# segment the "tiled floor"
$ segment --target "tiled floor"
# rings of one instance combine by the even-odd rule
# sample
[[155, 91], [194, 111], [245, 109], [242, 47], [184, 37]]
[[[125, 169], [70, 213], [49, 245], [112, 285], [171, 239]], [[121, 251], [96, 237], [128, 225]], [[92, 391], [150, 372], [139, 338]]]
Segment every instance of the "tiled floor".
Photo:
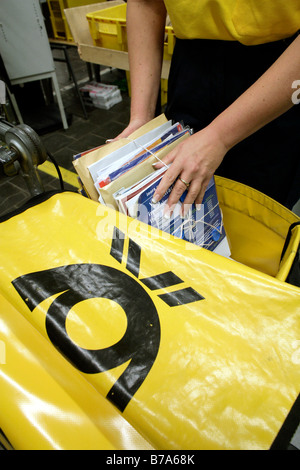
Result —
[[[72, 162], [73, 155], [100, 145], [104, 143], [106, 139], [116, 137], [126, 126], [129, 119], [129, 111], [130, 99], [126, 91], [122, 92], [123, 101], [106, 111], [90, 107], [86, 108], [88, 113], [88, 119], [84, 118], [78, 97], [75, 92], [73, 84], [68, 75], [66, 64], [56, 62], [56, 70], [65, 108], [72, 116], [72, 121], [68, 130], [60, 129], [42, 134], [41, 138], [47, 150], [53, 155], [59, 166], [66, 169], [75, 174]], [[12, 178], [0, 178], [0, 216], [18, 208], [31, 197], [21, 176], [16, 176]], [[76, 77], [80, 85], [89, 80], [86, 64], [79, 59], [76, 47], [69, 50]], [[117, 83], [122, 85], [126, 84], [125, 73], [121, 71], [108, 69], [101, 66], [101, 80], [105, 83]], [[60, 185], [57, 177], [40, 171], [45, 190], [59, 189]], [[292, 441], [291, 449], [300, 449], [300, 428]], [[73, 191], [78, 189], [67, 182], [64, 188]], [[300, 203], [293, 209], [300, 215]], [[55, 55], [59, 54], [55, 50]]]

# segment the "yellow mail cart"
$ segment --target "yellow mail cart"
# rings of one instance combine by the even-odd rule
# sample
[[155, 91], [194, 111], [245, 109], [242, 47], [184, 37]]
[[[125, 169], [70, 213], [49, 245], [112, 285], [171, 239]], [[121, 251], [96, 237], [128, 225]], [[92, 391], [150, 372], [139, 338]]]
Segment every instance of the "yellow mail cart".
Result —
[[164, 233], [72, 192], [45, 193], [36, 196], [24, 207], [0, 220], [0, 389], [0, 440], [6, 449], [80, 449], [170, 451], [176, 452], [203, 450], [260, 450], [285, 448], [295, 430], [295, 416], [299, 416], [300, 356], [299, 217], [259, 192], [230, 180], [216, 178], [217, 191], [232, 255], [229, 259]]

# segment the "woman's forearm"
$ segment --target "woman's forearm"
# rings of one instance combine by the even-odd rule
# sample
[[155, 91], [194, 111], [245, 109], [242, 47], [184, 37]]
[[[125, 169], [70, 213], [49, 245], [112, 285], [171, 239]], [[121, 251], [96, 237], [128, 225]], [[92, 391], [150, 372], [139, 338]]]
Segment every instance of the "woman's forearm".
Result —
[[166, 10], [162, 0], [128, 0], [127, 5], [127, 27], [131, 88], [131, 120], [150, 120], [154, 117], [160, 84], [162, 60], [163, 56], [163, 41], [166, 17]]

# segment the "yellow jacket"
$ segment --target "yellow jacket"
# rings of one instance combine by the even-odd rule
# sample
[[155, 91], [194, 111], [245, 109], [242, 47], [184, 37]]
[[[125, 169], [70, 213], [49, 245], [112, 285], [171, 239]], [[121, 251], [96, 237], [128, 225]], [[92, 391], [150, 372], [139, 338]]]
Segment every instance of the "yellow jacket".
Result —
[[300, 29], [300, 0], [228, 0], [224, 1], [212, 0], [164, 0], [177, 38], [185, 39], [208, 39], [235, 40], [247, 45], [254, 45], [279, 40], [291, 36]]

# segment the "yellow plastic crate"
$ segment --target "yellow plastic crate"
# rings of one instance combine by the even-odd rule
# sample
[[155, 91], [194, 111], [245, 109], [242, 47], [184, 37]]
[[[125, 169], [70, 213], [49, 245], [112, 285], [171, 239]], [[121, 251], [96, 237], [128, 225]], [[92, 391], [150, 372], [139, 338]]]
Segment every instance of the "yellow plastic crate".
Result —
[[[89, 23], [90, 32], [94, 43], [94, 45], [105, 48], [124, 51], [128, 51], [127, 40], [126, 15], [127, 5], [125, 2], [124, 4], [89, 13], [86, 15]], [[165, 29], [164, 52], [164, 60], [170, 60], [172, 56], [175, 42], [175, 35], [172, 26], [166, 25]]]
[[66, 34], [65, 25], [62, 17], [61, 8], [60, 2], [57, 0], [47, 0], [49, 10], [50, 14], [50, 18], [52, 26], [54, 38], [57, 39], [66, 39]]
[[100, 47], [117, 50], [127, 51], [127, 42], [126, 19], [126, 4], [122, 4], [113, 7], [90, 13], [86, 15], [88, 21], [91, 34], [94, 44]]
[[168, 79], [161, 79], [161, 105], [163, 106], [167, 103], [168, 91]]
[[173, 28], [171, 25], [165, 27], [165, 31], [164, 48], [164, 60], [171, 60], [175, 44], [176, 37], [175, 36]]
[[101, 3], [107, 0], [47, 0], [54, 37], [56, 39], [61, 39], [69, 41], [74, 41], [67, 21], [64, 13], [64, 9], [71, 8], [88, 5], [96, 3]]

